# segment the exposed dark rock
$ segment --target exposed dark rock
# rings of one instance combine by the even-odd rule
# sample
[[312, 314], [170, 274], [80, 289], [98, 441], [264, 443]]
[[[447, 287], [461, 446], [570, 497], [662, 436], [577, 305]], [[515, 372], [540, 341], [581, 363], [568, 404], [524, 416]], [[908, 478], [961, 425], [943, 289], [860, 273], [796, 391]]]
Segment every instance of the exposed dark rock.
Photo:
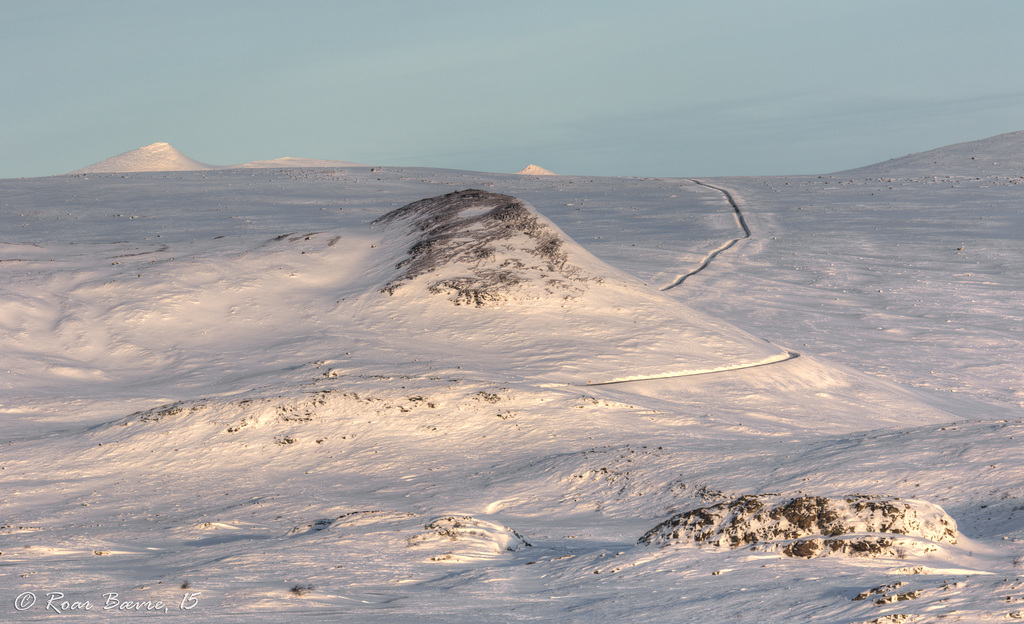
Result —
[[526, 284], [533, 284], [539, 287], [534, 295], [552, 294], [575, 295], [583, 291], [578, 284], [588, 279], [579, 268], [569, 263], [563, 238], [534, 210], [515, 197], [472, 189], [417, 201], [383, 215], [373, 223], [388, 228], [404, 226], [413, 239], [406, 251], [406, 256], [395, 265], [401, 272], [381, 289], [382, 293], [393, 294], [406, 283], [428, 274], [437, 276], [426, 285], [429, 293], [447, 295], [455, 305], [483, 306], [507, 300], [513, 293], [523, 291]]
[[297, 526], [290, 530], [288, 536], [300, 536], [311, 535], [328, 529], [347, 528], [363, 525], [382, 524], [402, 520], [413, 517], [413, 513], [388, 510], [361, 510], [344, 514], [335, 518], [321, 518], [307, 524]]

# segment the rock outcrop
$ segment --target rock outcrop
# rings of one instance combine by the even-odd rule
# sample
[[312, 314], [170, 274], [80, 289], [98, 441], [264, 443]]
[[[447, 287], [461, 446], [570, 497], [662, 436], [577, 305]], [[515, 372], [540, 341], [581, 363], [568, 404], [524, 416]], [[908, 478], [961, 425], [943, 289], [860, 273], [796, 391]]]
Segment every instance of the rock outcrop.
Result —
[[564, 248], [566, 241], [556, 227], [524, 202], [511, 196], [470, 189], [414, 202], [381, 216], [373, 224], [387, 228], [405, 228], [404, 233], [410, 238], [404, 257], [395, 264], [400, 273], [382, 288], [382, 292], [391, 295], [408, 283], [423, 278], [427, 279], [426, 289], [429, 293], [447, 296], [454, 304], [480, 307], [514, 298], [533, 299], [551, 295], [569, 297], [582, 292], [581, 284], [590, 279], [580, 268], [570, 263]]
[[637, 543], [662, 546], [674, 543], [732, 548], [752, 546], [760, 550], [778, 550], [788, 556], [809, 558], [829, 554], [843, 554], [857, 556], [898, 556], [908, 550], [927, 552], [937, 550], [937, 544], [957, 544], [957, 523], [939, 507], [925, 501], [860, 495], [834, 498], [808, 496], [786, 499], [764, 495], [748, 495], [729, 501], [680, 513], [664, 521], [643, 535]]

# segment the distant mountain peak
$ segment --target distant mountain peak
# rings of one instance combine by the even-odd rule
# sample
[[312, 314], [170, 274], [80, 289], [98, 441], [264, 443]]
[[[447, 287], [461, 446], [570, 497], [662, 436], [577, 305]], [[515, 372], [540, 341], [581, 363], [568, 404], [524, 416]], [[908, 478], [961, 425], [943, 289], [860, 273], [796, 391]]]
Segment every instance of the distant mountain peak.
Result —
[[209, 170], [219, 168], [195, 160], [183, 154], [168, 143], [164, 142], [158, 142], [123, 153], [78, 170], [71, 173], [149, 172], [156, 171], [182, 171]]
[[72, 172], [72, 174], [177, 171], [196, 171], [247, 168], [348, 167], [364, 167], [368, 165], [345, 161], [286, 157], [270, 160], [261, 160], [238, 165], [211, 165], [197, 161], [185, 155], [166, 142], [156, 142], [115, 156]]
[[558, 175], [550, 171], [537, 165], [531, 164], [526, 167], [515, 173], [523, 175]]

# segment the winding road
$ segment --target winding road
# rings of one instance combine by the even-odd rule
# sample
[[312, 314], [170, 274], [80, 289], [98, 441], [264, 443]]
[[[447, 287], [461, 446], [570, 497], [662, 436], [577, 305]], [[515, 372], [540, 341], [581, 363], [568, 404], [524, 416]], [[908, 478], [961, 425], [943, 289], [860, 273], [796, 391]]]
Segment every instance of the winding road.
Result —
[[[735, 218], [738, 226], [743, 232], [742, 236], [728, 241], [707, 255], [697, 268], [679, 277], [672, 283], [660, 290], [667, 291], [681, 285], [690, 277], [704, 270], [722, 253], [731, 248], [741, 241], [751, 237], [751, 231], [735, 198], [729, 190], [695, 179], [690, 179], [694, 183], [715, 190], [721, 193], [733, 209]], [[707, 370], [690, 371], [679, 373], [669, 373], [632, 378], [619, 379], [602, 382], [587, 382], [587, 386], [599, 386], [652, 380], [669, 379], [715, 374], [762, 367], [790, 361], [800, 357], [800, 353], [787, 350], [779, 355], [757, 363], [728, 366]]]
[[738, 225], [743, 230], [743, 236], [726, 242], [715, 250], [708, 254], [699, 266], [690, 272], [680, 276], [672, 283], [660, 290], [667, 291], [681, 285], [690, 277], [699, 273], [705, 269], [722, 253], [731, 248], [743, 239], [750, 238], [751, 231], [737, 202], [731, 193], [726, 189], [709, 184], [696, 179], [690, 179], [693, 183], [721, 192], [732, 208]]
[[588, 382], [587, 386], [601, 386], [653, 380], [672, 379], [686, 377], [700, 376], [752, 369], [789, 361], [800, 357], [799, 352], [787, 351], [778, 357], [772, 358], [765, 361], [751, 364], [744, 364], [707, 370], [665, 374], [615, 380], [603, 382]]

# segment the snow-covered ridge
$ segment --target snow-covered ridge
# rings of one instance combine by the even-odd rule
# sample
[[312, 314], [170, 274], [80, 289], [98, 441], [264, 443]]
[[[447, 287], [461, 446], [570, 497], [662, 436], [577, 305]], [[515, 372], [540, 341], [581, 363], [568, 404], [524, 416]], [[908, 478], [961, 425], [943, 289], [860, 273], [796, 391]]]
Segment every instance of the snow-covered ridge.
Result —
[[320, 168], [343, 167], [366, 167], [370, 166], [347, 161], [288, 157], [274, 159], [254, 161], [238, 165], [230, 165], [222, 167], [231, 169], [238, 168]]

